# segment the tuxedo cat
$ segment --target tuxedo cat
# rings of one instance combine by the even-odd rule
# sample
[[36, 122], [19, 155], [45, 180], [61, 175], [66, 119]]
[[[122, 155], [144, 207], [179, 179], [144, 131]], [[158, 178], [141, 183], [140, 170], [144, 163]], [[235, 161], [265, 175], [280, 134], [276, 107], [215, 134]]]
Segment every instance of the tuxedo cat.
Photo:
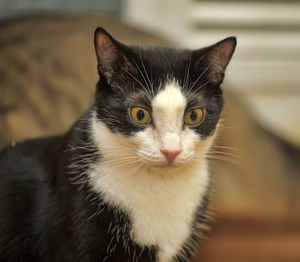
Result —
[[27, 141], [6, 149], [0, 153], [0, 261], [29, 262], [33, 261], [112, 262], [161, 262], [190, 261], [199, 238], [208, 207], [209, 179], [206, 157], [214, 138], [223, 103], [221, 84], [224, 77], [224, 71], [235, 49], [236, 40], [233, 36], [209, 47], [197, 50], [177, 50], [165, 47], [138, 47], [121, 44], [101, 28], [97, 28], [94, 39], [100, 79], [97, 85], [94, 102], [91, 106], [66, 134]]

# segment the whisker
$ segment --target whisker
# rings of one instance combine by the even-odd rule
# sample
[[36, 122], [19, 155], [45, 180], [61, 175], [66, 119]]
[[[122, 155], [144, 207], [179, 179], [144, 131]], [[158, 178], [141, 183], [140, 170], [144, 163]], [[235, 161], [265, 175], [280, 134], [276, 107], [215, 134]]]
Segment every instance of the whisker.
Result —
[[142, 71], [136, 62], [133, 58], [131, 58], [134, 63], [135, 64], [143, 79], [146, 85], [149, 90], [145, 89], [145, 86], [144, 89], [149, 96], [152, 97], [152, 94], [153, 96], [155, 95], [150, 93], [150, 90], [145, 77]]
[[216, 154], [212, 154], [208, 152], [209, 153], [204, 154], [202, 153], [198, 153], [194, 156], [196, 157], [205, 158], [213, 160], [221, 160], [225, 162], [230, 163], [237, 166], [242, 167], [244, 166], [241, 163], [235, 159], [233, 159], [229, 157]]
[[228, 163], [241, 167], [242, 167], [241, 163], [239, 163], [239, 162], [227, 157], [214, 155], [206, 155], [207, 160], [208, 159], [217, 160], [221, 160]]
[[187, 70], [184, 71], [186, 71], [185, 74], [183, 85], [183, 89], [184, 89], [188, 88], [189, 76], [191, 61], [192, 50], [191, 52], [190, 50], [189, 59]]
[[210, 63], [206, 68], [199, 76], [190, 87], [187, 92], [189, 93], [196, 84], [206, 72], [210, 66]]
[[229, 150], [235, 150], [233, 151], [243, 152], [241, 149], [229, 146], [224, 146], [216, 145], [212, 145], [211, 148], [217, 148]]
[[[143, 89], [151, 98], [151, 95], [146, 87], [133, 75], [128, 71], [124, 69], [124, 71], [132, 77]], [[133, 60], [137, 67], [139, 66], [135, 63], [135, 61]], [[139, 69], [138, 69], [139, 71], [141, 70]]]
[[67, 152], [83, 149], [88, 149], [88, 150], [92, 149], [96, 149], [96, 147], [94, 146], [81, 146], [75, 147], [69, 146], [69, 149], [67, 149], [63, 152]]
[[197, 88], [191, 93], [188, 93], [188, 95], [187, 99], [189, 100], [191, 96], [192, 96], [198, 91], [200, 91], [198, 90], [205, 86], [213, 80], [209, 80], [207, 81], [203, 84]]
[[240, 156], [229, 152], [220, 151], [210, 150], [209, 153], [213, 154], [217, 154], [222, 155], [222, 153], [225, 157], [225, 155], [230, 156], [236, 158], [240, 158]]
[[142, 65], [146, 76], [148, 80], [149, 84], [151, 88], [153, 97], [154, 97], [154, 95], [153, 84], [152, 86], [147, 72], [145, 67], [144, 62], [142, 57], [140, 47], [139, 49], [139, 54]]
[[[130, 160], [132, 161], [118, 161], [104, 160], [103, 163], [110, 164], [111, 164], [112, 169], [113, 168], [118, 168], [126, 166], [130, 166], [131, 168], [135, 167], [133, 165], [137, 163], [143, 162], [141, 161], [143, 160], [135, 159], [134, 161]], [[102, 177], [102, 174], [101, 175]]]

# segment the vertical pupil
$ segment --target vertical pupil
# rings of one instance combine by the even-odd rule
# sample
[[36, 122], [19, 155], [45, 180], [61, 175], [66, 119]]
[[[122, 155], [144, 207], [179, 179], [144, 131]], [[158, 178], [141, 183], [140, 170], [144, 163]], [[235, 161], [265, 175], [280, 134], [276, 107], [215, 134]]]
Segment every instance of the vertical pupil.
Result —
[[137, 113], [137, 119], [141, 121], [145, 116], [145, 114], [143, 110], [139, 110]]
[[192, 121], [195, 121], [197, 119], [198, 115], [196, 111], [194, 109], [192, 112], [191, 110], [190, 117]]

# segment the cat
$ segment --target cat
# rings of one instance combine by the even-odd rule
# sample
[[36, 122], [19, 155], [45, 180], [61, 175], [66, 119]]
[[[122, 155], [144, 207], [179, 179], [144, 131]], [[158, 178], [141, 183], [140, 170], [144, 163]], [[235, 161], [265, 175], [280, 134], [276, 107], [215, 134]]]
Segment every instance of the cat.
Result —
[[94, 102], [66, 134], [25, 141], [5, 149], [0, 154], [0, 261], [74, 261], [83, 262], [106, 261], [117, 262], [128, 261], [157, 262], [190, 261], [200, 236], [202, 226], [205, 221], [209, 199], [209, 175], [205, 156], [213, 142], [223, 105], [222, 84], [225, 70], [236, 47], [236, 37], [229, 37], [211, 46], [196, 50], [181, 50], [164, 47], [147, 47], [127, 46], [119, 42], [102, 28], [98, 27], [95, 32], [94, 41], [98, 64], [99, 80], [96, 87]]

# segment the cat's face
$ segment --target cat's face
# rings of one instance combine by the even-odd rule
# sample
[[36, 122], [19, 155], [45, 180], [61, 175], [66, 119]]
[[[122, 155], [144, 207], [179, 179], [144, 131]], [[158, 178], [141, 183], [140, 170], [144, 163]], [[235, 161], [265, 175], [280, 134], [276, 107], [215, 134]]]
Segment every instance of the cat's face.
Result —
[[164, 47], [157, 47], [145, 48], [124, 46], [116, 41], [102, 29], [98, 29], [95, 34], [95, 44], [98, 61], [98, 69], [100, 76], [100, 80], [97, 86], [94, 122], [94, 134], [103, 158], [125, 168], [127, 164], [164, 170], [178, 168], [205, 156], [212, 142], [223, 104], [222, 91], [220, 87], [224, 76], [224, 71], [233, 53], [236, 43], [235, 38], [228, 38], [211, 47], [199, 50], [177, 50]]

